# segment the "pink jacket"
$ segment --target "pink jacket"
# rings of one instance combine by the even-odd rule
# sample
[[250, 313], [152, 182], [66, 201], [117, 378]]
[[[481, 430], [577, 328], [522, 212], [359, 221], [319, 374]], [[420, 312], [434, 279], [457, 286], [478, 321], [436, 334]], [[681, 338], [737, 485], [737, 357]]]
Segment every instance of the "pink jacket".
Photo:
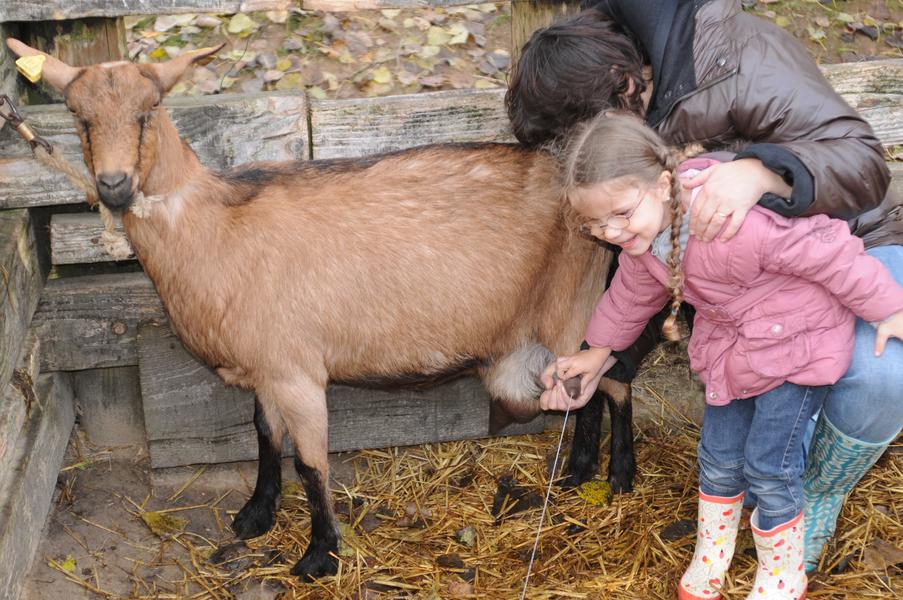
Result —
[[[846, 371], [852, 358], [855, 315], [869, 321], [881, 321], [903, 308], [903, 291], [880, 262], [864, 253], [862, 241], [850, 234], [847, 223], [823, 215], [790, 219], [756, 207], [748, 215], [737, 235], [725, 244], [717, 240], [707, 243], [691, 238], [684, 254], [684, 298], [697, 309], [689, 347], [690, 365], [706, 385], [706, 402], [722, 406], [734, 399], [759, 395], [787, 381], [802, 385], [827, 385], [835, 383]], [[668, 302], [668, 267], [649, 252], [636, 258], [622, 252], [612, 284], [597, 304], [585, 338], [591, 346], [624, 350], [636, 340], [649, 320]], [[694, 158], [680, 168], [703, 168], [714, 162]]]

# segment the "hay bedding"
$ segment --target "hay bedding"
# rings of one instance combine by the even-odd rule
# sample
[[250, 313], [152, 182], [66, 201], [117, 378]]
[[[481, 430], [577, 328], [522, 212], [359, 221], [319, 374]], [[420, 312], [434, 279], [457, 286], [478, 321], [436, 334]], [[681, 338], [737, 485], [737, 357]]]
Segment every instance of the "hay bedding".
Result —
[[[176, 542], [186, 550], [190, 560], [176, 560], [184, 574], [183, 595], [136, 589], [133, 597], [172, 598], [322, 598], [363, 599], [518, 598], [522, 587], [558, 433], [431, 445], [353, 453], [354, 483], [334, 490], [345, 536], [338, 576], [304, 586], [287, 572], [306, 546], [309, 521], [300, 485], [287, 482], [274, 530], [258, 539], [221, 545], [179, 530], [179, 521], [161, 524], [161, 549]], [[694, 540], [696, 431], [689, 429], [676, 432], [654, 431], [640, 434], [637, 446], [639, 473], [635, 492], [615, 497], [609, 505], [595, 506], [572, 491], [554, 490], [527, 595], [530, 599], [674, 598], [675, 584], [692, 553]], [[903, 437], [856, 489], [840, 518], [838, 539], [822, 568], [840, 572], [818, 577], [811, 587], [810, 598], [891, 598], [903, 594]], [[755, 572], [751, 537], [747, 528], [741, 537], [724, 598], [744, 598]], [[66, 574], [72, 581], [102, 597], [114, 597], [93, 584], [92, 579]], [[179, 511], [159, 511], [152, 520], [136, 506], [135, 516], [150, 524]], [[508, 494], [498, 494], [500, 476], [507, 476]], [[222, 522], [223, 539], [228, 539], [227, 524]]]

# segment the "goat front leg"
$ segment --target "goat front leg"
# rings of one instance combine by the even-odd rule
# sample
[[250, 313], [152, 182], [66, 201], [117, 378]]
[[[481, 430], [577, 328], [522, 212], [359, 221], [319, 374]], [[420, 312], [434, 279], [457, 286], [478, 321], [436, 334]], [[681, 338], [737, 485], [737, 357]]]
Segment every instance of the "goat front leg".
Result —
[[630, 383], [624, 383], [604, 378], [599, 390], [604, 390], [607, 397], [611, 423], [610, 459], [608, 471], [608, 480], [614, 493], [619, 493], [631, 492], [636, 469], [633, 441], [632, 414], [632, 392]]
[[259, 398], [255, 398], [254, 422], [258, 440], [258, 470], [256, 483], [253, 495], [233, 520], [232, 528], [239, 540], [260, 536], [272, 528], [281, 493], [281, 451], [284, 432], [284, 424], [278, 414], [272, 415], [275, 426], [268, 422]]
[[306, 581], [323, 576], [336, 574], [338, 565], [337, 559], [340, 536], [329, 487], [327, 416], [325, 385], [320, 385], [306, 377], [287, 383], [275, 385], [272, 389], [274, 397], [294, 445], [296, 454], [295, 465], [306, 493], [311, 517], [311, 535], [309, 544], [302, 557], [291, 569], [291, 573]]

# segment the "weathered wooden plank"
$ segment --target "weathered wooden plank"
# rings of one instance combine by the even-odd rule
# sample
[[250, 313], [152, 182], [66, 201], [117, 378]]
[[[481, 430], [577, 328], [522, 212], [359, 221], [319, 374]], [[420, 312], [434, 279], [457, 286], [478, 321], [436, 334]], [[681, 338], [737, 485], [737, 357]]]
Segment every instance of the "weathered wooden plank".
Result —
[[69, 0], [17, 0], [0, 4], [0, 22], [11, 21], [43, 21], [73, 19], [88, 17], [106, 17], [148, 14], [170, 14], [204, 12], [229, 13], [287, 9], [295, 5], [295, 0], [117, 0], [113, 3], [109, 0], [80, 0], [76, 3]]
[[63, 371], [137, 365], [137, 326], [142, 321], [166, 321], [165, 313], [151, 281], [142, 273], [88, 276], [53, 280], [48, 281], [34, 317], [33, 326], [42, 343], [41, 362], [43, 371]]
[[[138, 345], [140, 375], [149, 452], [153, 468], [195, 464], [256, 459], [256, 436], [253, 426], [253, 393], [224, 386], [218, 376], [191, 356], [168, 328], [147, 325], [140, 328]], [[426, 390], [380, 391], [332, 385], [327, 391], [329, 414], [329, 448], [331, 452], [397, 445], [407, 445], [488, 436], [488, 394], [477, 379], [462, 378]], [[523, 433], [542, 430], [544, 420], [538, 419], [529, 424], [510, 427], [504, 433]], [[287, 441], [285, 452], [290, 452]]]
[[28, 212], [24, 210], [0, 212], [0, 390], [5, 385], [19, 359], [26, 335], [37, 305], [43, 283], [36, 251], [36, 243]]
[[95, 445], [105, 447], [130, 445], [140, 447], [146, 445], [146, 436], [144, 428], [141, 392], [137, 367], [118, 367], [73, 372], [70, 376], [75, 399], [80, 409], [79, 423], [90, 441]]
[[375, 98], [361, 98], [342, 100], [311, 100], [312, 157], [316, 159], [354, 157], [385, 152], [425, 144], [446, 142], [499, 141], [513, 141], [503, 103], [504, 89], [488, 90], [456, 90]]
[[[101, 262], [110, 261], [111, 257], [104, 249], [100, 241], [104, 228], [98, 213], [69, 213], [53, 215], [51, 221], [51, 258], [54, 265]], [[124, 231], [120, 220], [116, 217], [117, 231], [124, 236]], [[134, 259], [133, 255], [128, 260]]]
[[9, 468], [12, 454], [11, 450], [18, 440], [24, 424], [32, 411], [37, 409], [34, 385], [40, 372], [40, 344], [37, 336], [31, 332], [27, 337], [22, 354], [9, 382], [0, 385], [0, 474]]
[[[41, 21], [103, 16], [107, 17], [146, 14], [168, 14], [212, 12], [225, 14], [269, 10], [285, 10], [299, 5], [298, 0], [118, 0], [114, 2], [107, 0], [81, 0], [75, 3], [68, 0], [17, 0], [3, 3], [0, 7], [0, 21]], [[306, 10], [339, 11], [396, 8], [421, 8], [473, 4], [473, 0], [303, 0], [300, 4]]]
[[903, 95], [903, 59], [882, 59], [873, 61], [863, 62], [820, 65], [821, 70], [832, 87], [840, 94], [845, 96], [849, 94], [872, 94]]
[[[4, 94], [16, 99], [18, 95], [18, 84], [16, 70], [14, 63], [14, 57], [7, 47], [5, 41], [8, 36], [7, 27], [0, 22], [0, 94]], [[4, 129], [6, 125], [6, 120], [0, 120], [0, 130]]]
[[36, 385], [40, 408], [34, 411], [26, 423], [15, 449], [11, 468], [0, 471], [0, 598], [14, 599], [18, 597], [41, 537], [41, 533], [50, 508], [57, 477], [63, 461], [65, 450], [74, 422], [74, 413], [71, 389], [66, 374], [55, 373], [41, 376]]
[[[180, 133], [196, 152], [203, 164], [213, 169], [225, 169], [252, 161], [273, 160], [303, 160], [309, 156], [306, 102], [304, 96], [280, 93], [219, 95], [196, 98], [175, 98], [167, 100], [166, 104]], [[75, 190], [62, 175], [50, 170], [31, 158], [30, 150], [14, 130], [6, 128], [0, 132], [0, 174], [0, 208], [42, 206], [84, 202], [84, 197]], [[22, 107], [22, 112], [38, 133], [50, 141], [59, 152], [86, 173], [72, 117], [64, 107], [56, 105]]]

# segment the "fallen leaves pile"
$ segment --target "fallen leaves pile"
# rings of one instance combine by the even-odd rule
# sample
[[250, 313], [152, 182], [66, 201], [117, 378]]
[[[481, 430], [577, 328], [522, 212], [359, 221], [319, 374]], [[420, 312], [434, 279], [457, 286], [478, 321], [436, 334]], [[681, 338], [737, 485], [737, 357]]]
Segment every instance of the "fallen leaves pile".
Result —
[[412, 93], [423, 90], [502, 87], [510, 62], [510, 12], [508, 3], [487, 3], [462, 6], [427, 9], [391, 9], [336, 13], [298, 10], [228, 15], [173, 15], [127, 18], [129, 58], [141, 62], [167, 60], [192, 49], [228, 42], [212, 63], [195, 69], [189, 79], [177, 85], [172, 94], [185, 95], [282, 90], [306, 90], [313, 98], [337, 98]]

